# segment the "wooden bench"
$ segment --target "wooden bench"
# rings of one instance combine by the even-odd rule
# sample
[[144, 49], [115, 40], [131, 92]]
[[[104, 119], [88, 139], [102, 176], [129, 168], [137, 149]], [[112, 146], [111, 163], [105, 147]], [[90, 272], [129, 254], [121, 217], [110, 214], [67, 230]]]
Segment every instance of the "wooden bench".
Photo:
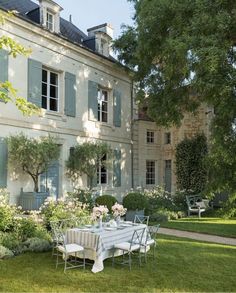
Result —
[[209, 200], [205, 199], [202, 199], [201, 195], [189, 195], [185, 197], [187, 198], [186, 199], [188, 210], [188, 216], [190, 216], [192, 214], [198, 214], [199, 219], [201, 217], [201, 213], [207, 211], [205, 210], [209, 208]]

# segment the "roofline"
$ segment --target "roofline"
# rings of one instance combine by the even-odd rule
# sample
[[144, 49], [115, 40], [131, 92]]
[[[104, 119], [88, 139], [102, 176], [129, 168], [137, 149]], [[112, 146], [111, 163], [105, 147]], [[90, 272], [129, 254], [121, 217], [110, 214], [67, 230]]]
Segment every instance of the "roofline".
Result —
[[[42, 30], [46, 30], [49, 33], [58, 37], [62, 39], [91, 53], [101, 58], [101, 57], [107, 61], [108, 61], [121, 67], [125, 70], [129, 72], [129, 74], [132, 74], [132, 70], [118, 61], [119, 60], [114, 60], [107, 57], [99, 53], [94, 51], [87, 47], [83, 46], [83, 45], [76, 42], [74, 42], [70, 40], [64, 36], [60, 34], [47, 30], [41, 25], [31, 20], [26, 18], [23, 16], [19, 14], [14, 14], [14, 16], [19, 18], [22, 20], [35, 26]], [[7, 13], [10, 11], [0, 6], [0, 10], [1, 10]]]
[[114, 28], [110, 25], [112, 24], [105, 23], [104, 24], [98, 25], [87, 29], [88, 32], [93, 30], [96, 29], [102, 28], [107, 26], [112, 29]]
[[[52, 0], [44, 0], [45, 1], [46, 1], [50, 3], [50, 2], [54, 5], [59, 7], [61, 12], [63, 10], [65, 9], [59, 5], [59, 4]], [[37, 1], [42, 2], [43, 0], [39, 0]]]

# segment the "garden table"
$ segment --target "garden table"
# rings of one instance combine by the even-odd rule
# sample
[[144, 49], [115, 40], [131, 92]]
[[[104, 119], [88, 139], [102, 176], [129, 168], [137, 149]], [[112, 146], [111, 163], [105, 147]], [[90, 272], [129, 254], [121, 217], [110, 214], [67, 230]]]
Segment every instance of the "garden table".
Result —
[[[108, 227], [103, 227], [102, 229], [94, 228], [73, 228], [66, 231], [66, 244], [74, 243], [78, 244], [84, 247], [85, 251], [85, 257], [88, 259], [95, 260], [92, 268], [92, 272], [95, 273], [102, 271], [104, 268], [103, 261], [108, 258], [112, 257], [113, 253], [113, 249], [114, 245], [122, 242], [126, 242], [131, 240], [134, 230], [147, 227], [145, 224], [129, 223], [125, 222], [116, 228]], [[120, 249], [115, 251], [115, 256], [121, 255], [123, 253]]]

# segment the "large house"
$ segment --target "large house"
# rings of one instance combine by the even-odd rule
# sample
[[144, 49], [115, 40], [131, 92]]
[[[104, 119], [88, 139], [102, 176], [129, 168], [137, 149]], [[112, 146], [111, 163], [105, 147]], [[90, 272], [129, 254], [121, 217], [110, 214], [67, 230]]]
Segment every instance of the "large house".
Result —
[[[19, 95], [34, 103], [43, 109], [43, 116], [24, 117], [12, 103], [0, 103], [0, 187], [6, 187], [10, 193], [12, 202], [17, 202], [22, 186], [25, 191], [32, 191], [33, 184], [28, 176], [15, 174], [7, 169], [7, 148], [4, 138], [10, 135], [18, 134], [22, 132], [28, 136], [34, 137], [45, 136], [49, 134], [55, 136], [61, 148], [61, 153], [59, 161], [53, 163], [47, 173], [42, 175], [40, 179], [40, 188], [43, 192], [47, 187], [52, 196], [60, 197], [73, 189], [71, 182], [65, 175], [66, 170], [65, 163], [68, 158], [71, 148], [86, 141], [103, 141], [108, 143], [115, 152], [113, 164], [107, 168], [99, 168], [97, 184], [94, 189], [99, 193], [113, 194], [119, 199], [132, 188], [141, 187], [148, 188], [161, 183], [170, 191], [175, 191], [174, 151], [175, 146], [182, 138], [199, 130], [205, 130], [208, 119], [203, 108], [198, 117], [193, 119], [187, 116], [180, 129], [165, 130], [159, 128], [143, 114], [137, 112], [134, 101], [134, 92], [132, 78], [128, 71], [124, 68], [111, 56], [110, 47], [113, 31], [111, 26], [105, 23], [88, 29], [86, 34], [76, 27], [73, 23], [59, 16], [63, 8], [53, 1], [49, 0], [39, 0], [39, 5], [29, 0], [0, 0], [0, 12], [5, 14], [6, 22], [0, 28], [0, 37], [6, 35], [32, 50], [32, 54], [28, 58], [24, 56], [11, 57], [6, 50], [0, 50], [0, 81], [9, 80], [18, 91]], [[79, 184], [82, 188], [87, 186], [87, 179], [85, 175]], [[10, 17], [5, 13], [10, 10], [15, 10], [15, 16]]]

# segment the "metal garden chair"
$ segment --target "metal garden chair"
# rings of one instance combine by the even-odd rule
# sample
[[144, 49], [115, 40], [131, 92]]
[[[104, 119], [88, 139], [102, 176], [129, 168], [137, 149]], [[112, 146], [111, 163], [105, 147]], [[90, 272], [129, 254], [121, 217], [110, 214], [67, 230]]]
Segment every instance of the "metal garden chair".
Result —
[[[138, 252], [139, 264], [140, 267], [141, 265], [141, 253], [140, 251], [141, 245], [143, 238], [144, 233], [146, 228], [142, 228], [134, 231], [130, 242], [125, 242], [119, 243], [114, 245], [113, 256], [112, 261], [112, 265], [113, 267], [115, 263], [114, 258], [115, 250], [118, 249], [122, 250], [123, 252], [123, 258], [122, 262], [116, 262], [117, 264], [128, 265], [129, 265], [129, 270], [131, 270], [132, 257], [131, 259], [132, 254], [136, 251]], [[129, 254], [128, 255], [128, 259], [126, 261], [125, 258], [125, 253]]]
[[150, 227], [150, 225], [147, 229], [145, 237], [145, 241], [142, 241], [142, 250], [144, 250], [145, 262], [147, 262], [147, 257], [148, 253], [147, 249], [152, 246], [153, 246], [153, 258], [155, 258], [155, 252], [157, 244], [157, 233], [159, 229], [160, 225], [161, 224], [159, 224], [155, 225]]
[[149, 220], [149, 216], [137, 215], [135, 215], [134, 222], [134, 223], [138, 223], [145, 224], [148, 226]]

